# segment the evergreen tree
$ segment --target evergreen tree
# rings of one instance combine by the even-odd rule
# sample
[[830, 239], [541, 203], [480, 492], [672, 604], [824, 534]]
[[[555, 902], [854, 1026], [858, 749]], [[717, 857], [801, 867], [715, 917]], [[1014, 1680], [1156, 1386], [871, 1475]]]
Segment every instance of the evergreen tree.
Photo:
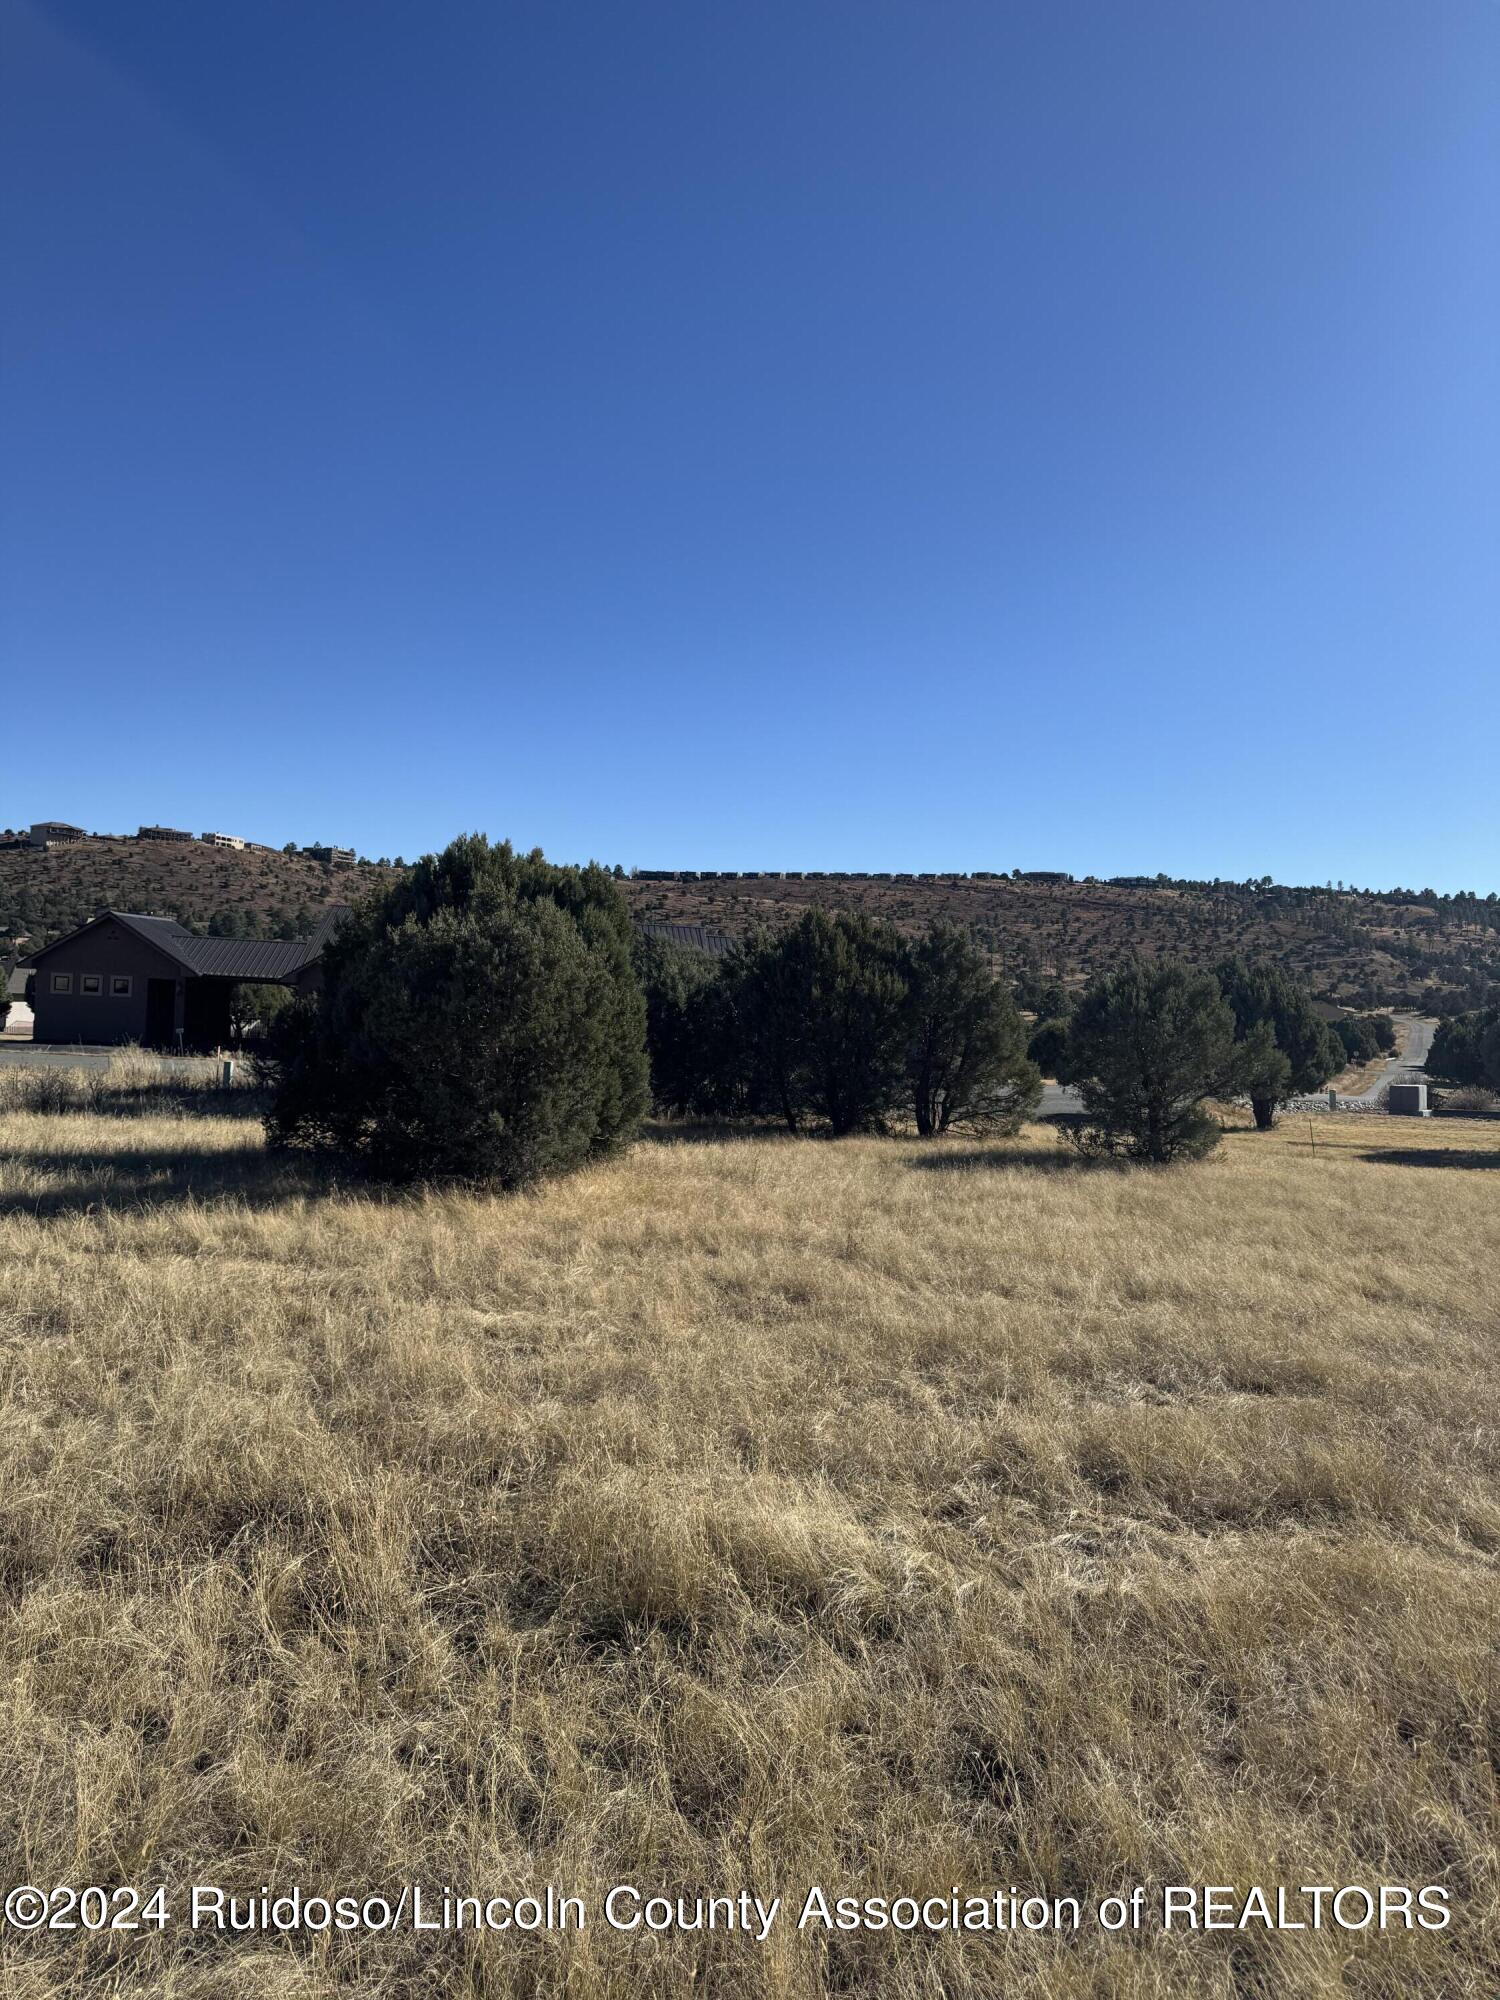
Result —
[[1486, 1044], [1492, 1030], [1500, 1027], [1500, 1005], [1458, 1013], [1440, 1022], [1426, 1061], [1428, 1073], [1455, 1084], [1483, 1086], [1489, 1081], [1486, 1066]]
[[1348, 1063], [1371, 1061], [1382, 1052], [1383, 1045], [1377, 1023], [1381, 1017], [1366, 1015], [1362, 1016], [1342, 1016], [1330, 1025]]
[[230, 1038], [235, 1045], [244, 1045], [248, 1040], [260, 1045], [267, 1042], [274, 1024], [285, 1011], [295, 1004], [291, 988], [275, 983], [237, 982], [230, 988], [229, 1005]]
[[1093, 981], [1084, 993], [1070, 1025], [1063, 1080], [1076, 1085], [1082, 1095], [1090, 1139], [1105, 1149], [1156, 1163], [1201, 1155], [1218, 1142], [1218, 1126], [1202, 1109], [1203, 1100], [1222, 1091], [1235, 1069], [1234, 1017], [1211, 974], [1198, 973], [1177, 962], [1133, 959], [1120, 969]]
[[696, 995], [714, 982], [715, 962], [706, 955], [644, 932], [637, 932], [633, 946], [633, 964], [645, 998], [647, 1039], [653, 1100], [660, 1110], [683, 1111], [693, 1107], [703, 1088], [703, 1022], [693, 1005]]
[[1035, 1108], [1040, 1098], [1041, 1078], [1036, 1066], [1027, 1058], [1025, 1029], [1011, 995], [991, 975], [983, 955], [966, 932], [939, 921], [906, 953], [908, 1032], [907, 1066], [918, 1132], [926, 1137], [961, 1125], [980, 1130], [1014, 1131]]
[[1277, 1107], [1288, 1095], [1316, 1089], [1345, 1065], [1339, 1041], [1319, 1016], [1307, 988], [1277, 965], [1234, 957], [1217, 967], [1218, 987], [1234, 1015], [1236, 1040], [1241, 1044], [1239, 1086], [1250, 1098], [1257, 1128], [1267, 1129], [1274, 1124]]
[[1040, 1021], [1031, 1035], [1027, 1049], [1027, 1056], [1043, 1077], [1058, 1077], [1065, 1062], [1068, 1031], [1068, 1021], [1059, 1017]]
[[469, 835], [421, 862], [354, 912], [323, 950], [321, 991], [288, 1010], [272, 1031], [275, 1099], [267, 1126], [274, 1142], [333, 1149], [395, 1179], [456, 1178], [516, 1187], [608, 1151], [633, 1133], [648, 1099], [644, 1001], [631, 966], [631, 925], [620, 894], [603, 868], [564, 868]]
[[824, 1117], [836, 1136], [881, 1129], [903, 1092], [907, 1024], [903, 942], [893, 926], [864, 917], [809, 910], [788, 931], [754, 936], [731, 971], [729, 988], [742, 1077], [752, 1099], [771, 1104], [795, 1133], [811, 1114]]

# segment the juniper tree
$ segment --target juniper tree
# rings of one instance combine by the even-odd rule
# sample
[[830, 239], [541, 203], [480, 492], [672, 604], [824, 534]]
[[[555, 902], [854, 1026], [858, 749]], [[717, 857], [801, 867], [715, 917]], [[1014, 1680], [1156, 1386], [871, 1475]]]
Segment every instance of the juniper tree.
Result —
[[1457, 1084], [1483, 1086], [1488, 1083], [1486, 1045], [1492, 1031], [1500, 1028], [1500, 1005], [1455, 1014], [1441, 1021], [1434, 1037], [1426, 1062], [1428, 1073]]
[[1201, 1155], [1218, 1142], [1218, 1126], [1202, 1109], [1204, 1100], [1223, 1091], [1234, 1070], [1234, 1017], [1211, 974], [1196, 972], [1177, 962], [1133, 959], [1120, 969], [1093, 981], [1083, 994], [1069, 1028], [1063, 1080], [1079, 1088], [1089, 1129], [1106, 1148], [1156, 1163]]
[[1068, 1020], [1059, 1018], [1041, 1020], [1032, 1032], [1027, 1049], [1027, 1056], [1043, 1077], [1058, 1077], [1066, 1058]]
[[273, 1032], [274, 1102], [267, 1122], [272, 1141], [334, 1149], [396, 1179], [455, 1178], [517, 1186], [612, 1149], [635, 1129], [648, 1097], [644, 1002], [631, 965], [631, 925], [620, 893], [602, 867], [565, 868], [472, 835], [427, 858], [357, 910], [323, 949], [321, 991], [287, 1011]]
[[1015, 1131], [1040, 1100], [1041, 1077], [1027, 1056], [1025, 1028], [1010, 992], [995, 980], [982, 953], [969, 935], [950, 923], [937, 922], [906, 953], [908, 1037], [907, 1068], [918, 1132], [926, 1137], [960, 1126], [989, 1131]]
[[1235, 1018], [1235, 1038], [1240, 1045], [1238, 1086], [1249, 1096], [1257, 1128], [1267, 1129], [1274, 1124], [1277, 1105], [1292, 1093], [1316, 1089], [1345, 1065], [1340, 1041], [1318, 1015], [1308, 988], [1277, 965], [1234, 958], [1223, 962], [1215, 972], [1220, 990]]
[[691, 1107], [702, 1086], [701, 1021], [695, 1019], [695, 999], [713, 980], [716, 963], [705, 954], [645, 932], [637, 932], [633, 947], [633, 964], [645, 998], [647, 1040], [653, 1101], [663, 1110], [683, 1111]]
[[893, 926], [865, 917], [811, 910], [781, 934], [756, 933], [726, 973], [731, 1018], [729, 1028], [746, 1090], [756, 1100], [775, 1110], [795, 1133], [812, 1116], [822, 1116], [836, 1136], [882, 1128], [903, 1092], [907, 1025], [903, 942]]

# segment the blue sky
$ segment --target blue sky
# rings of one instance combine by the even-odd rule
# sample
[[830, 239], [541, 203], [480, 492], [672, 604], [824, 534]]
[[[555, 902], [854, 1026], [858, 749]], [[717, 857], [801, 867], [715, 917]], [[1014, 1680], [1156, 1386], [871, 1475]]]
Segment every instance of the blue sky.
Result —
[[0, 640], [0, 823], [57, 815], [110, 831], [147, 819], [411, 855], [467, 828], [630, 866], [1052, 867], [1500, 888], [1500, 9], [1489, 0], [1313, 0], [1231, 7], [1190, 0], [763, 0], [594, 0], [262, 0], [243, 8], [180, 0], [0, 0]]

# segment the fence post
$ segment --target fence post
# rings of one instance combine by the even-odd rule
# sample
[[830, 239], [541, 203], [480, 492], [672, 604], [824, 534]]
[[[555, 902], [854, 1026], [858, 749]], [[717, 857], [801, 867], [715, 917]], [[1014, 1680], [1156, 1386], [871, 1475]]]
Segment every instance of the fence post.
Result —
[[232, 1059], [225, 1059], [222, 1064], [222, 1086], [227, 1089], [232, 1086], [234, 1071], [234, 1064]]
[[1329, 1110], [1338, 1111], [1338, 1093], [1336, 1089], [1330, 1088], [1327, 1093]]

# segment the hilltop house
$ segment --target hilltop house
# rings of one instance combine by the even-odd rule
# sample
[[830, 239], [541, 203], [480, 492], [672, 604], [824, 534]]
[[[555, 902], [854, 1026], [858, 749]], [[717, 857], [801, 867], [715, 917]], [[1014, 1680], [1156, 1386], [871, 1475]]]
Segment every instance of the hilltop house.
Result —
[[229, 1038], [231, 988], [244, 982], [281, 984], [304, 990], [318, 982], [317, 962], [326, 941], [346, 912], [341, 905], [326, 913], [308, 940], [246, 940], [195, 936], [172, 919], [110, 910], [35, 954], [34, 1041], [54, 1043], [117, 1044], [137, 1042], [152, 1047], [206, 1049], [223, 1046]]

